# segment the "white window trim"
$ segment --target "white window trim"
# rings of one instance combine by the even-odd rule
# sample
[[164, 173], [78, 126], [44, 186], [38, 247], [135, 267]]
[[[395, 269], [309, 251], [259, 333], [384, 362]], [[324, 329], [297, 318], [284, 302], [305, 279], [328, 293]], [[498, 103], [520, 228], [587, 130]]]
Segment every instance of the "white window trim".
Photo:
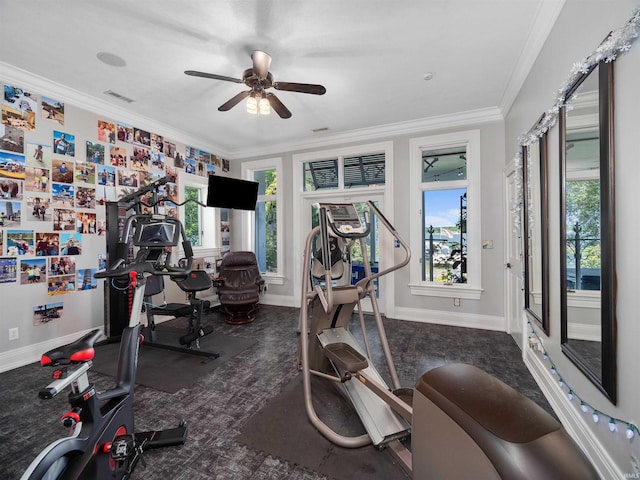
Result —
[[[277, 246], [277, 271], [261, 273], [266, 283], [276, 285], [284, 285], [284, 260], [283, 245], [284, 241], [283, 224], [283, 204], [282, 157], [276, 157], [267, 159], [253, 161], [243, 162], [241, 168], [241, 175], [243, 179], [254, 181], [254, 172], [266, 170], [275, 169], [277, 181], [276, 199], [277, 209], [276, 213], [278, 218], [276, 230], [276, 234], [278, 239]], [[242, 241], [243, 249], [253, 251], [255, 251], [255, 212], [246, 211], [242, 213], [246, 233], [243, 237]]]
[[[219, 216], [215, 208], [201, 207], [200, 211], [201, 235], [201, 246], [193, 246], [194, 256], [198, 257], [212, 250], [220, 247], [221, 243], [221, 235], [219, 221]], [[208, 177], [202, 177], [179, 172], [177, 182], [178, 182], [179, 200], [180, 204], [185, 201], [185, 187], [194, 187], [199, 189], [204, 192], [204, 196], [201, 200], [202, 203], [206, 203], [206, 197], [208, 186]], [[185, 216], [184, 205], [179, 207], [179, 216], [184, 223]]]
[[[411, 214], [410, 231], [410, 246], [413, 254], [410, 266], [410, 291], [412, 295], [461, 298], [479, 300], [482, 292], [481, 251], [480, 139], [480, 130], [470, 130], [410, 139], [410, 210]], [[422, 183], [422, 151], [447, 148], [466, 145], [467, 155], [467, 227], [468, 276], [466, 284], [443, 285], [422, 280], [422, 272], [421, 253], [423, 248], [422, 215], [422, 194], [425, 184]], [[447, 182], [447, 188], [454, 187], [454, 182]]]

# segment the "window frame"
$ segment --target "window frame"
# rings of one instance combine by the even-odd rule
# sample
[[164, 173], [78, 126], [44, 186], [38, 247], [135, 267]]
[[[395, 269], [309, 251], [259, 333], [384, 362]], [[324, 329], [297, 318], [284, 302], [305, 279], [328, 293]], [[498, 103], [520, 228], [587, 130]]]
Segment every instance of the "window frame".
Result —
[[[276, 195], [258, 195], [257, 202], [276, 201], [276, 214], [277, 218], [276, 235], [278, 240], [276, 249], [277, 261], [276, 272], [260, 272], [267, 284], [284, 285], [284, 256], [283, 249], [284, 237], [283, 226], [284, 222], [283, 213], [283, 183], [282, 178], [283, 170], [281, 157], [276, 157], [272, 158], [243, 162], [241, 168], [241, 175], [243, 179], [255, 181], [255, 173], [261, 171], [272, 170], [276, 171]], [[245, 211], [244, 216], [245, 233], [242, 240], [243, 249], [255, 251], [256, 216], [254, 211]]]
[[[412, 295], [472, 299], [479, 300], [482, 292], [481, 250], [482, 246], [481, 238], [480, 157], [480, 130], [472, 130], [420, 137], [410, 139], [410, 210], [412, 216], [410, 224], [410, 247], [414, 253], [410, 266], [410, 280], [409, 287]], [[422, 251], [425, 242], [422, 216], [423, 192], [431, 190], [448, 189], [467, 188], [467, 283], [450, 285], [422, 280]], [[422, 182], [422, 151], [450, 148], [455, 147], [466, 147], [467, 163], [467, 180], [459, 180], [436, 182]]]
[[[199, 206], [199, 216], [201, 245], [197, 246], [192, 246], [195, 257], [208, 256], [208, 251], [219, 248], [221, 244], [221, 238], [219, 220], [219, 214], [216, 208], [205, 207]], [[199, 201], [206, 205], [206, 201], [208, 186], [208, 177], [201, 177], [180, 172], [179, 171], [178, 178], [179, 202], [184, 202], [186, 198], [185, 191], [186, 188], [197, 188], [200, 192]], [[179, 206], [179, 215], [183, 222], [186, 219], [185, 212], [185, 205]]]

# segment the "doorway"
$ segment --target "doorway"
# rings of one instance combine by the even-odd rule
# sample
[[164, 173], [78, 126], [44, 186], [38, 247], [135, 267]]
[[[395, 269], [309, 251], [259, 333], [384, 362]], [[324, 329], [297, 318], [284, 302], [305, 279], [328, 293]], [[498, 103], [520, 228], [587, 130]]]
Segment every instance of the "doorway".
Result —
[[520, 250], [521, 234], [516, 229], [513, 218], [513, 213], [520, 200], [518, 176], [521, 172], [515, 167], [515, 162], [511, 162], [504, 172], [505, 184], [505, 206], [506, 204], [504, 223], [505, 238], [504, 283], [504, 312], [507, 331], [513, 338], [518, 346], [522, 349], [524, 342], [524, 332], [521, 314], [522, 310], [522, 303], [521, 286], [522, 280], [520, 272], [522, 271], [521, 261], [519, 255]]

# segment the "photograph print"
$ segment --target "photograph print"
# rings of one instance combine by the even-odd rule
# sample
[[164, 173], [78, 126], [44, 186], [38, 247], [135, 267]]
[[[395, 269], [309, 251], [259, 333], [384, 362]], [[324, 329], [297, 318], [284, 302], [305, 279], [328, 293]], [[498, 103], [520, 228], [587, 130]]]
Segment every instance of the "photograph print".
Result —
[[35, 306], [33, 309], [33, 325], [38, 326], [43, 325], [57, 319], [61, 319], [63, 314], [63, 302], [57, 302], [53, 303]]
[[24, 131], [9, 125], [0, 124], [0, 149], [16, 153], [24, 153]]
[[45, 281], [46, 275], [46, 259], [42, 258], [37, 258], [35, 259], [25, 259], [20, 261], [20, 283], [24, 285], [27, 284], [37, 284]]
[[50, 193], [50, 184], [49, 179], [50, 171], [46, 168], [27, 166], [25, 172], [25, 187], [26, 191], [44, 193]]
[[41, 197], [27, 196], [27, 211], [32, 213], [31, 219], [36, 219], [43, 222], [50, 222], [52, 219], [52, 212], [50, 203], [50, 199]]
[[20, 256], [27, 255], [31, 256], [35, 255], [35, 235], [33, 230], [7, 230], [7, 256]]
[[92, 184], [96, 184], [96, 165], [92, 163], [80, 162], [76, 162], [75, 167], [75, 181], [85, 183]]
[[21, 218], [21, 201], [0, 200], [0, 227], [16, 227], [20, 226]]
[[52, 164], [52, 153], [53, 151], [52, 146], [38, 143], [27, 142], [26, 161], [27, 166], [50, 168]]
[[41, 100], [41, 108], [42, 118], [50, 121], [55, 122], [60, 125], [64, 125], [64, 103], [47, 97], [43, 96]]
[[86, 144], [86, 159], [87, 163], [100, 164], [104, 164], [105, 154], [105, 146], [99, 143], [87, 141]]
[[8, 152], [0, 151], [0, 177], [15, 179], [25, 179], [25, 156], [21, 154], [17, 154]]
[[54, 130], [53, 133], [53, 153], [57, 155], [75, 156], [75, 136], [67, 133], [61, 132]]
[[21, 200], [23, 196], [23, 181], [10, 179], [0, 178], [0, 198], [7, 200]]
[[17, 280], [17, 262], [16, 258], [0, 257], [0, 283], [15, 283]]
[[4, 97], [2, 107], [2, 113], [3, 123], [18, 128], [29, 131], [35, 130], [36, 121], [35, 117], [38, 101], [37, 96], [25, 91], [21, 88], [4, 84]]
[[52, 199], [52, 206], [56, 208], [74, 208], [75, 187], [76, 186], [72, 185], [57, 183], [52, 183], [51, 189], [52, 191], [51, 195]]
[[61, 183], [72, 184], [73, 182], [73, 176], [74, 162], [71, 160], [60, 159], [54, 158], [52, 161], [52, 181]]

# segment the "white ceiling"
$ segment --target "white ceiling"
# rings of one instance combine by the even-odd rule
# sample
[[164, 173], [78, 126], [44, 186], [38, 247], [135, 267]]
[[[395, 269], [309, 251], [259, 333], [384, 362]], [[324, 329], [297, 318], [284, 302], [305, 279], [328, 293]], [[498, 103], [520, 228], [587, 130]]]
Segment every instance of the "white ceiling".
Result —
[[[276, 151], [350, 132], [449, 116], [472, 111], [506, 113], [538, 53], [565, 0], [327, 0], [323, 1], [281, 0], [103, 0], [0, 0], [0, 73], [11, 66], [82, 93], [136, 119], [147, 119], [202, 142], [197, 148], [212, 148], [214, 153], [235, 157], [265, 151]], [[247, 87], [241, 84], [187, 76], [182, 71], [191, 69], [238, 78], [251, 66], [250, 52], [259, 48], [274, 57], [270, 68], [275, 81], [323, 84], [328, 92], [323, 96], [272, 90], [294, 115], [285, 121], [274, 114], [257, 117], [246, 112], [243, 102], [228, 112], [219, 112], [216, 108]], [[120, 56], [127, 64], [119, 68], [98, 61], [99, 51]], [[129, 104], [103, 94], [107, 89], [135, 100]], [[433, 80], [424, 81], [426, 72], [433, 73]]]

